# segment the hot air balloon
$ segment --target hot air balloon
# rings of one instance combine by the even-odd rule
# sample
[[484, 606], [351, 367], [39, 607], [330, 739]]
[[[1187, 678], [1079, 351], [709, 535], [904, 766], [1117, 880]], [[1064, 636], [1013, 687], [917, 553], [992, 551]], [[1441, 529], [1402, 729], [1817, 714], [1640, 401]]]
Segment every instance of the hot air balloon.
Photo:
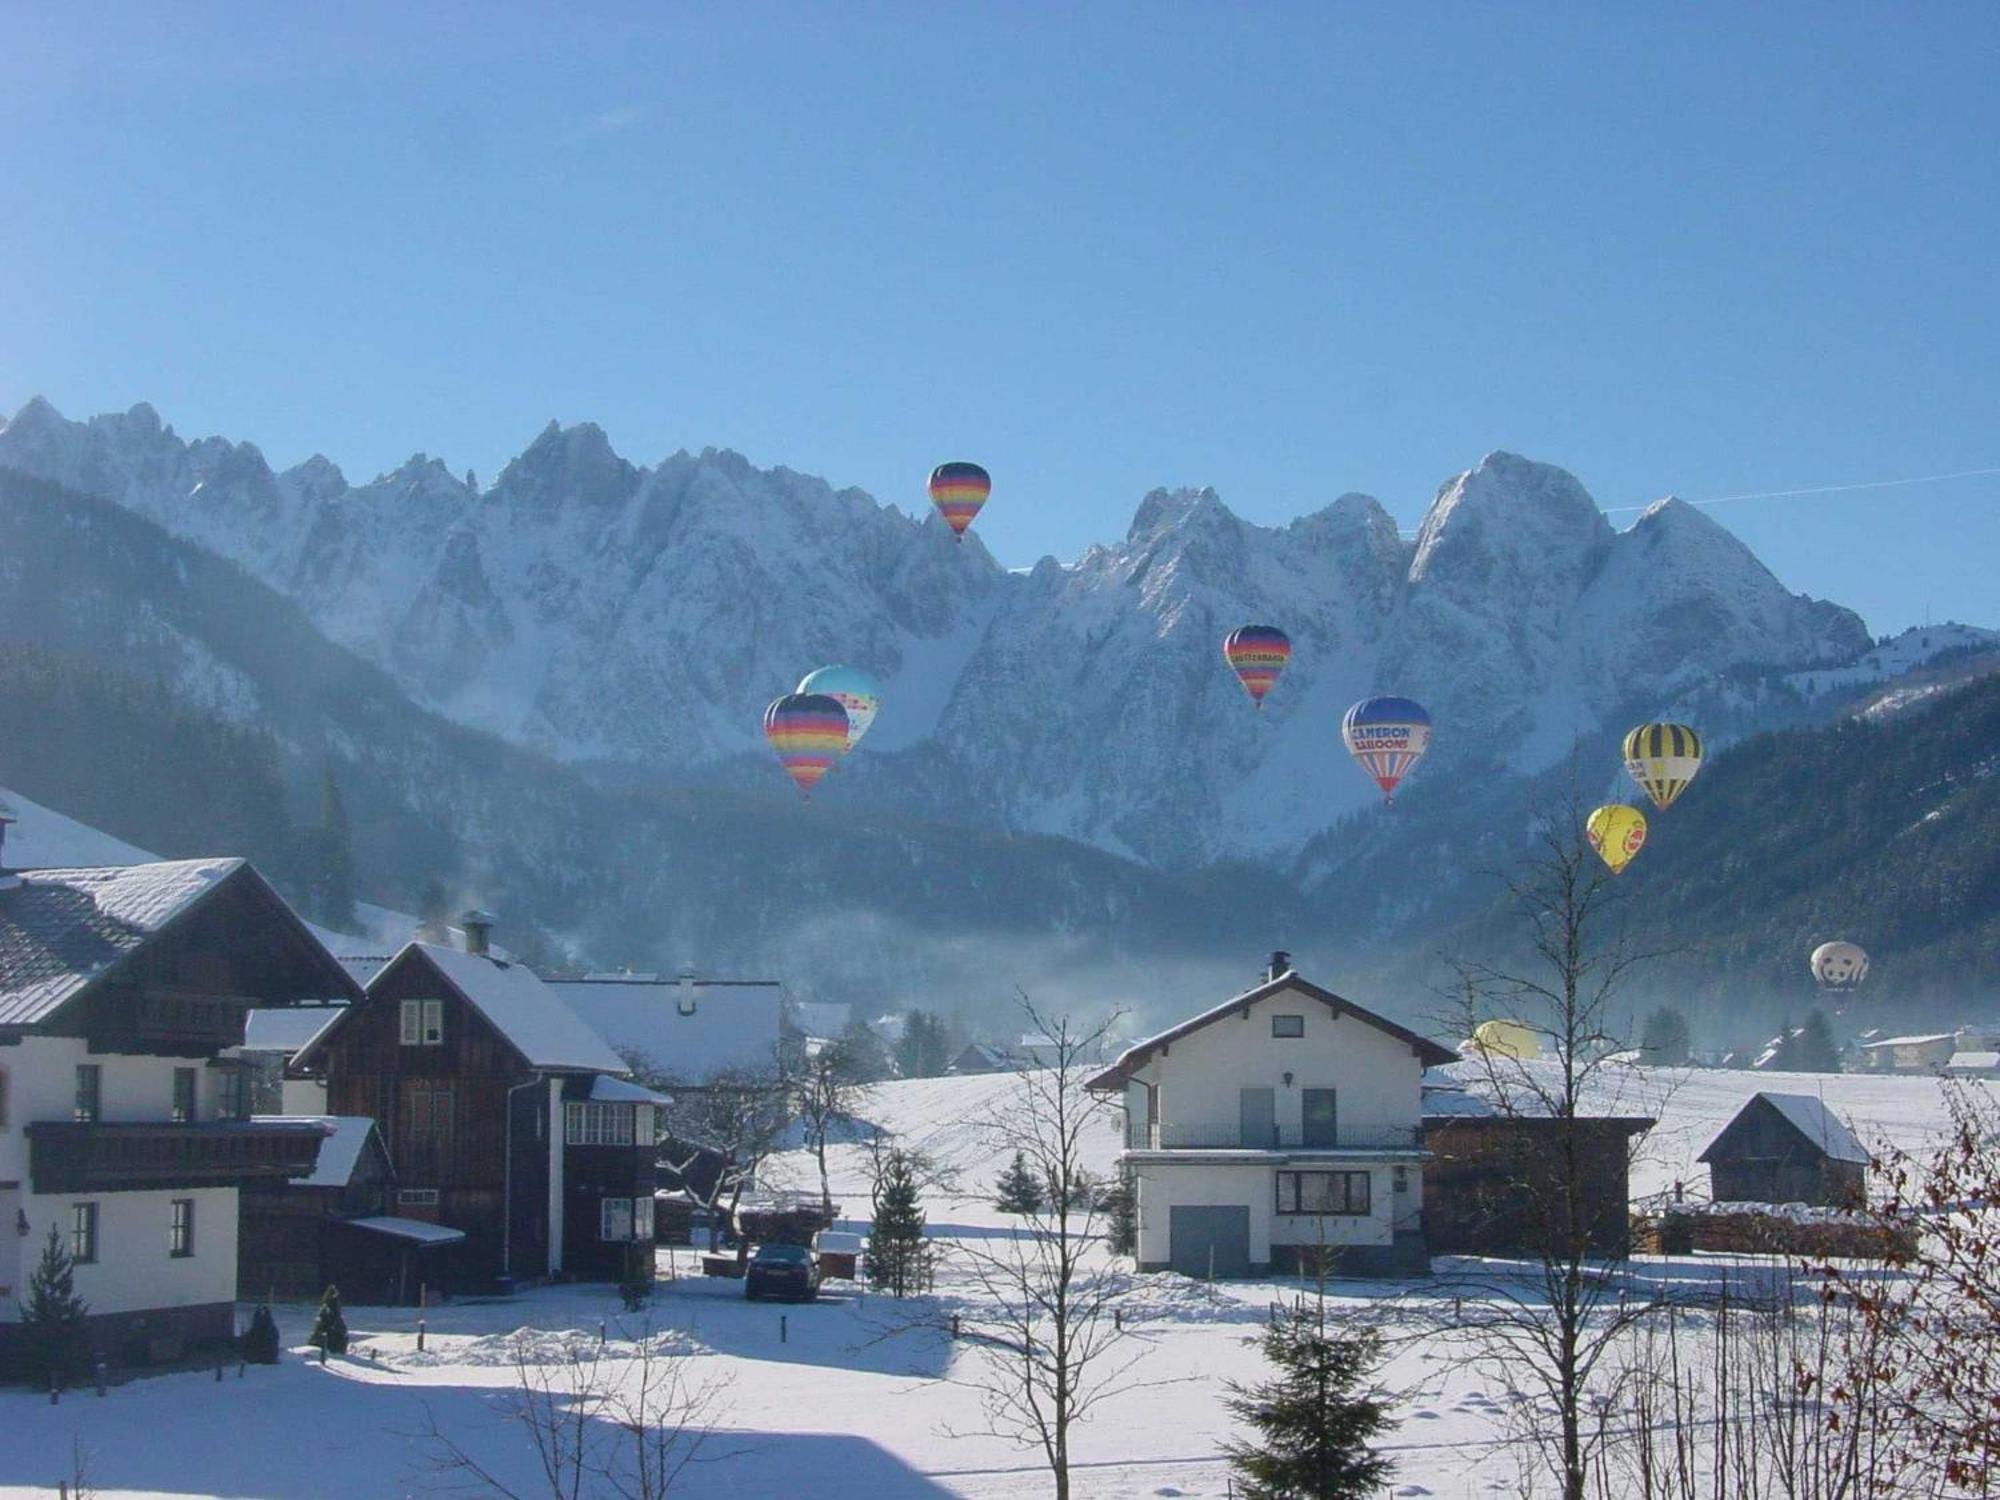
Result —
[[851, 751], [865, 735], [877, 715], [880, 703], [880, 688], [873, 677], [857, 668], [838, 665], [820, 668], [801, 679], [796, 691], [801, 694], [821, 694], [834, 698], [844, 708], [848, 720], [846, 749]]
[[1289, 638], [1282, 630], [1266, 625], [1246, 625], [1229, 632], [1223, 643], [1223, 654], [1257, 707], [1261, 708], [1264, 697], [1276, 683], [1289, 660], [1291, 649]]
[[1666, 722], [1640, 724], [1625, 736], [1623, 751], [1627, 771], [1660, 810], [1668, 808], [1686, 788], [1701, 767], [1703, 751], [1699, 735], [1688, 725]]
[[959, 541], [988, 498], [991, 488], [990, 476], [984, 468], [974, 463], [955, 461], [940, 465], [931, 472], [928, 488], [931, 500]]
[[765, 735], [783, 766], [805, 797], [846, 750], [849, 725], [846, 711], [838, 700], [825, 694], [790, 693], [771, 702], [764, 716]]
[[1586, 835], [1590, 844], [1615, 875], [1621, 873], [1642, 848], [1647, 836], [1647, 820], [1637, 808], [1624, 804], [1610, 804], [1596, 808], [1586, 821]]
[[1513, 1020], [1497, 1019], [1484, 1022], [1474, 1029], [1471, 1045], [1489, 1055], [1524, 1061], [1536, 1059], [1540, 1053], [1539, 1035], [1526, 1024]]
[[1847, 990], [1857, 987], [1865, 978], [1869, 968], [1869, 957], [1863, 949], [1852, 942], [1837, 939], [1820, 945], [1811, 953], [1810, 966], [1816, 980], [1828, 989]]
[[1365, 699], [1351, 706], [1342, 719], [1341, 733], [1348, 752], [1366, 774], [1376, 781], [1388, 799], [1427, 750], [1432, 720], [1422, 706], [1407, 698], [1387, 696]]

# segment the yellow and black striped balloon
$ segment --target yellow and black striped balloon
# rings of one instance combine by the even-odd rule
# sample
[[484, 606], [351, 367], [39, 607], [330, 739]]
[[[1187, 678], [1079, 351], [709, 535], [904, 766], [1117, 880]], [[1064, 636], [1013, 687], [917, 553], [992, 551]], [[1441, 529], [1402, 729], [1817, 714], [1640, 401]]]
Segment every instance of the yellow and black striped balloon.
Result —
[[1624, 739], [1624, 759], [1628, 772], [1659, 809], [1666, 809], [1681, 795], [1701, 767], [1703, 752], [1700, 737], [1692, 727], [1680, 723], [1656, 722], [1637, 726]]

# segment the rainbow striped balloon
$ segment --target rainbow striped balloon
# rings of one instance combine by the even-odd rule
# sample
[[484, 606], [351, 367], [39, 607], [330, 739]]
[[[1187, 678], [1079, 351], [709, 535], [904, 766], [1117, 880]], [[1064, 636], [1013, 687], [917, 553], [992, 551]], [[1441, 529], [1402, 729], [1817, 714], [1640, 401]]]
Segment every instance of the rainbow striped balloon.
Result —
[[764, 731], [781, 764], [805, 797], [847, 749], [848, 713], [837, 699], [823, 694], [792, 693], [773, 700], [764, 714]]
[[1269, 625], [1246, 625], [1231, 631], [1225, 638], [1222, 649], [1225, 658], [1258, 708], [1285, 668], [1291, 655], [1291, 643], [1283, 631]]
[[959, 540], [988, 499], [991, 489], [990, 474], [982, 467], [971, 462], [955, 461], [939, 465], [931, 473], [928, 486], [932, 502]]
[[1365, 699], [1351, 706], [1342, 720], [1342, 738], [1352, 758], [1382, 789], [1386, 798], [1391, 797], [1402, 779], [1426, 753], [1431, 731], [1430, 715], [1419, 704], [1407, 698], [1388, 696]]

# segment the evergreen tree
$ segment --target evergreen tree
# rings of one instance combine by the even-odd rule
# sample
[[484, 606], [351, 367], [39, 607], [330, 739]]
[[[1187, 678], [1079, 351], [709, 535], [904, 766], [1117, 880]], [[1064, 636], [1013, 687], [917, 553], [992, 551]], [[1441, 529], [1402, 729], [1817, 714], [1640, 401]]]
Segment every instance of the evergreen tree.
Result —
[[1016, 1214], [1032, 1214], [1040, 1212], [1047, 1203], [1046, 1187], [1029, 1168], [1024, 1152], [1017, 1150], [1011, 1163], [997, 1181], [995, 1204], [999, 1211]]
[[1258, 1433], [1257, 1441], [1229, 1442], [1224, 1448], [1237, 1475], [1239, 1492], [1250, 1500], [1359, 1500], [1377, 1494], [1389, 1479], [1395, 1463], [1368, 1447], [1369, 1440], [1394, 1427], [1381, 1392], [1364, 1385], [1381, 1358], [1380, 1336], [1370, 1332], [1342, 1337], [1326, 1329], [1323, 1296], [1309, 1305], [1303, 1298], [1272, 1321], [1256, 1341], [1276, 1372], [1273, 1379], [1254, 1386], [1229, 1385], [1233, 1395], [1224, 1404]]
[[1651, 1012], [1644, 1025], [1640, 1045], [1643, 1061], [1656, 1066], [1685, 1066], [1689, 1060], [1691, 1051], [1691, 1033], [1686, 1017], [1677, 1008], [1661, 1006]]
[[342, 1310], [337, 1286], [329, 1285], [323, 1294], [308, 1342], [313, 1347], [324, 1348], [329, 1354], [346, 1354], [348, 1347], [349, 1337]]
[[925, 1216], [919, 1202], [916, 1176], [908, 1155], [896, 1148], [885, 1163], [879, 1204], [872, 1222], [868, 1256], [868, 1276], [871, 1283], [899, 1297], [928, 1288], [930, 1280], [930, 1250], [925, 1232]]
[[1100, 1195], [1099, 1206], [1106, 1218], [1106, 1245], [1114, 1254], [1136, 1255], [1137, 1211], [1135, 1184], [1130, 1169], [1121, 1168], [1116, 1183]]
[[240, 1351], [243, 1358], [249, 1363], [274, 1364], [279, 1363], [280, 1345], [279, 1332], [270, 1308], [267, 1304], [259, 1304], [255, 1310], [249, 1327], [240, 1338]]
[[841, 1075], [856, 1085], [867, 1085], [885, 1081], [895, 1076], [895, 1066], [888, 1047], [877, 1032], [856, 1015], [835, 1042]]
[[42, 1253], [30, 1277], [28, 1299], [20, 1308], [28, 1372], [38, 1384], [65, 1383], [79, 1373], [88, 1360], [87, 1305], [74, 1289], [74, 1263], [56, 1226], [51, 1225]]
[[356, 923], [354, 907], [354, 862], [349, 819], [333, 771], [327, 767], [322, 776], [320, 817], [316, 826], [301, 832], [298, 838], [299, 881], [307, 916], [341, 930], [351, 930]]
[[1799, 1071], [1822, 1072], [1839, 1072], [1841, 1068], [1839, 1050], [1830, 1025], [1822, 1011], [1815, 1007], [1806, 1017], [1800, 1036], [1794, 1040], [1789, 1066]]
[[938, 1015], [914, 1008], [906, 1016], [903, 1032], [895, 1049], [895, 1059], [901, 1077], [920, 1078], [943, 1076], [952, 1061], [952, 1037], [949, 1027]]

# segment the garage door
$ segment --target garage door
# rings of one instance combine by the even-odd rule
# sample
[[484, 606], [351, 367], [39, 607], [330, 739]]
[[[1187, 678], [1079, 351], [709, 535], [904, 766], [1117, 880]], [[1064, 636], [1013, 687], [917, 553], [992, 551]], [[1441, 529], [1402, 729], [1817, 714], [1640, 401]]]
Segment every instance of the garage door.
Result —
[[1242, 1278], [1250, 1275], [1250, 1218], [1248, 1206], [1173, 1206], [1170, 1211], [1170, 1262], [1172, 1270], [1194, 1277]]

